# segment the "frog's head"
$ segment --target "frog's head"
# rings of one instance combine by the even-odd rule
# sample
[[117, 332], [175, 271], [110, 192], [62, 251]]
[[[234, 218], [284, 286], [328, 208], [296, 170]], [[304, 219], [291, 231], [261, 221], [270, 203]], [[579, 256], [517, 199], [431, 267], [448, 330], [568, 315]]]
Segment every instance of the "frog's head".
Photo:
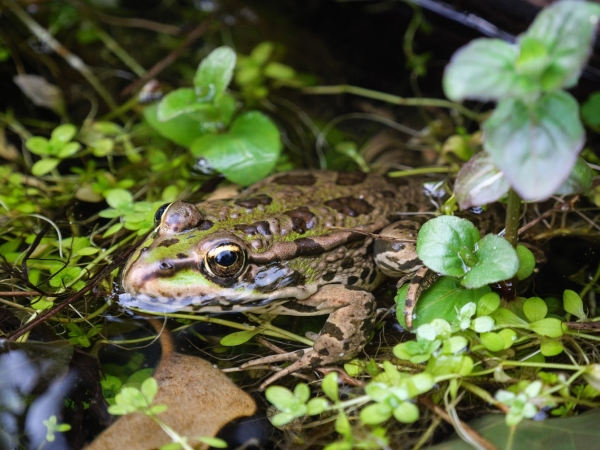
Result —
[[153, 234], [137, 248], [125, 266], [122, 275], [122, 284], [125, 294], [120, 295], [120, 302], [125, 305], [153, 311], [170, 312], [186, 309], [196, 310], [210, 306], [214, 310], [240, 310], [241, 305], [261, 299], [282, 298], [289, 295], [288, 289], [298, 285], [298, 274], [288, 267], [287, 261], [253, 261], [253, 250], [247, 242], [233, 233], [205, 219], [203, 215], [193, 204], [179, 201], [159, 208], [156, 215], [157, 228]]

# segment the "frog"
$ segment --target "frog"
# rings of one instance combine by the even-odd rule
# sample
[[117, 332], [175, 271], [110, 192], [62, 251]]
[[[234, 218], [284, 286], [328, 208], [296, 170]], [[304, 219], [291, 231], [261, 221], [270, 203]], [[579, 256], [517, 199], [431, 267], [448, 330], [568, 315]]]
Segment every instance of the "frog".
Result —
[[304, 316], [329, 315], [311, 348], [270, 356], [246, 363], [243, 367], [292, 360], [290, 365], [274, 374], [261, 385], [261, 389], [284, 376], [302, 369], [313, 369], [341, 363], [357, 356], [365, 347], [376, 321], [376, 303], [373, 292], [386, 278], [408, 276], [420, 270], [422, 265], [416, 254], [416, 237], [420, 222], [434, 207], [420, 180], [396, 179], [364, 172], [342, 172], [306, 169], [272, 175], [228, 199], [210, 200], [195, 204], [180, 200], [164, 205], [155, 213], [156, 228], [134, 251], [122, 270], [120, 303], [126, 307], [161, 313], [186, 311], [203, 314], [241, 312], [260, 314]]

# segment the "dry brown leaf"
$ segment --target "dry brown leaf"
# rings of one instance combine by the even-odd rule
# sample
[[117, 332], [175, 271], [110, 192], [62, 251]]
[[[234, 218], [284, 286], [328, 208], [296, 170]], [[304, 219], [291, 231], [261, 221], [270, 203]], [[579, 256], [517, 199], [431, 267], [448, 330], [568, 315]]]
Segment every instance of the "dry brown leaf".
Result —
[[[239, 417], [252, 415], [256, 409], [254, 401], [250, 396], [239, 388], [220, 370], [201, 358], [171, 353], [167, 353], [163, 358], [153, 377], [158, 381], [159, 389], [154, 404], [167, 404], [169, 409], [158, 417], [182, 435], [189, 436], [214, 436], [225, 424]], [[118, 448], [133, 450], [144, 450], [157, 448], [172, 441], [162, 429], [147, 416], [136, 413], [121, 418], [99, 436], [88, 446], [87, 450], [110, 450]]]

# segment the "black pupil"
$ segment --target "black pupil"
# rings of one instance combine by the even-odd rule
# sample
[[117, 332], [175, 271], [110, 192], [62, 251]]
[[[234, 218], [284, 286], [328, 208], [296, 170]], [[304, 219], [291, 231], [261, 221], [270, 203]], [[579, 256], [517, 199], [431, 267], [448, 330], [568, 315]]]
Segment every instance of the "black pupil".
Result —
[[227, 250], [223, 251], [221, 251], [217, 256], [216, 254], [215, 261], [220, 265], [226, 267], [228, 267], [234, 264], [237, 260], [237, 254], [231, 251]]
[[154, 220], [157, 225], [161, 220], [162, 217], [165, 211], [168, 207], [170, 204], [171, 203], [166, 203], [164, 204], [158, 208], [155, 214]]

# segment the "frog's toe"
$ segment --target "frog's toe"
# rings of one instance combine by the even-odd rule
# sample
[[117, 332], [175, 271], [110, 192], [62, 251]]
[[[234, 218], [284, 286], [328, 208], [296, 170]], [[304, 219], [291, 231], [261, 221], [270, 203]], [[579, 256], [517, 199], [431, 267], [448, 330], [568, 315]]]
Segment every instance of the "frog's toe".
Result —
[[[263, 390], [268, 386], [277, 380], [283, 377], [303, 369], [312, 369], [326, 365], [327, 361], [313, 349], [309, 349], [303, 353], [302, 357], [287, 367], [272, 375], [259, 386], [259, 390]], [[275, 355], [279, 357], [284, 355]], [[292, 353], [298, 353], [297, 351]]]
[[280, 362], [285, 361], [292, 361], [300, 359], [304, 354], [310, 350], [310, 348], [305, 349], [286, 353], [276, 354], [255, 359], [247, 362], [241, 365], [240, 368], [243, 369], [250, 368], [259, 365], [266, 365]]

